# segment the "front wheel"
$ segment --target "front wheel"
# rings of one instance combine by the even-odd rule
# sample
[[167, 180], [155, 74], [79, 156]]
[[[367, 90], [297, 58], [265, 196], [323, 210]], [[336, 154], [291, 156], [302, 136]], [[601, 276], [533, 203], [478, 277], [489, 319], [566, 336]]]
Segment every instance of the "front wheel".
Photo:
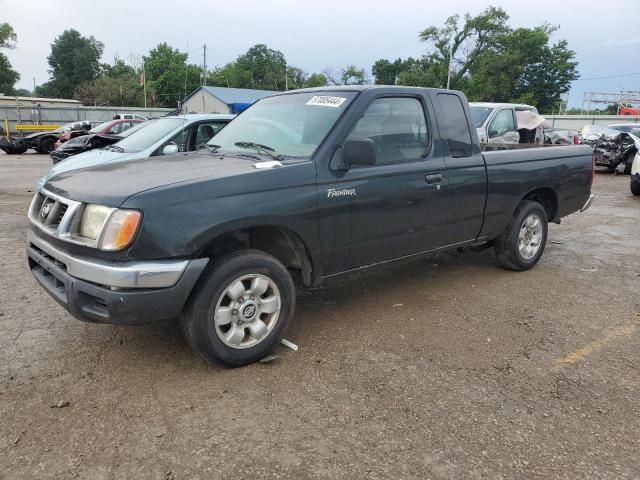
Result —
[[636, 181], [635, 180], [631, 180], [630, 185], [630, 189], [632, 194], [636, 196], [640, 196], [640, 180]]
[[519, 206], [503, 234], [497, 239], [494, 247], [498, 262], [505, 268], [517, 271], [522, 271], [530, 269], [537, 264], [545, 248], [548, 232], [548, 221], [545, 209], [538, 202], [525, 200]]
[[295, 301], [295, 289], [289, 271], [275, 258], [258, 250], [245, 250], [236, 252], [218, 260], [203, 276], [181, 319], [182, 329], [188, 343], [208, 360], [232, 366], [242, 366], [261, 359], [278, 344], [293, 316]]

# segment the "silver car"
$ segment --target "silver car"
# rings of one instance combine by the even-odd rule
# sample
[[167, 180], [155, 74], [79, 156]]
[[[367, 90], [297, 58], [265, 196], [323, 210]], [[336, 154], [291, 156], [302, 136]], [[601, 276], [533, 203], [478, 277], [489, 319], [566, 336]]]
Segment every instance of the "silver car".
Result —
[[221, 129], [234, 118], [234, 115], [222, 114], [188, 114], [180, 116], [169, 116], [145, 122], [145, 126], [118, 142], [103, 149], [93, 150], [75, 155], [54, 165], [45, 176], [40, 179], [37, 184], [37, 189], [41, 188], [49, 179], [61, 173], [106, 163], [126, 161], [160, 155], [166, 155], [181, 152], [193, 151], [205, 144]]

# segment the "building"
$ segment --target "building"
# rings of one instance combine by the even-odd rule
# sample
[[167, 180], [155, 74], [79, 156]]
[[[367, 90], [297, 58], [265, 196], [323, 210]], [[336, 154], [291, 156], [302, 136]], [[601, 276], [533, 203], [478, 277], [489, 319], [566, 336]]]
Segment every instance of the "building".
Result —
[[181, 113], [222, 113], [227, 114], [240, 112], [259, 99], [269, 96], [279, 92], [273, 91], [221, 87], [201, 86], [184, 99], [180, 109]]
[[73, 107], [82, 105], [82, 103], [76, 100], [52, 98], [30, 97], [13, 96], [0, 94], [0, 106], [16, 107], [20, 108], [45, 107]]

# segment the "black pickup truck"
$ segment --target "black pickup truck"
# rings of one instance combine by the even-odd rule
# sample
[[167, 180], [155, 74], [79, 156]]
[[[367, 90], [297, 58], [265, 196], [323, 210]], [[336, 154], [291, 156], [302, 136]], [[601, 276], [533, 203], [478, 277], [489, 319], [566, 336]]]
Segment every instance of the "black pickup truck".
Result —
[[33, 275], [49, 294], [79, 320], [124, 325], [179, 317], [188, 342], [208, 359], [239, 366], [262, 358], [281, 338], [294, 313], [296, 287], [314, 287], [329, 278], [367, 267], [427, 256], [435, 252], [463, 247], [494, 247], [498, 262], [509, 270], [528, 270], [538, 262], [546, 244], [548, 222], [559, 222], [562, 217], [590, 207], [593, 164], [590, 146], [555, 146], [482, 153], [466, 98], [459, 92], [431, 88], [377, 87], [340, 87], [292, 91], [262, 99], [241, 114], [200, 151], [104, 165], [60, 174], [50, 179], [35, 196], [29, 210], [28, 263]]

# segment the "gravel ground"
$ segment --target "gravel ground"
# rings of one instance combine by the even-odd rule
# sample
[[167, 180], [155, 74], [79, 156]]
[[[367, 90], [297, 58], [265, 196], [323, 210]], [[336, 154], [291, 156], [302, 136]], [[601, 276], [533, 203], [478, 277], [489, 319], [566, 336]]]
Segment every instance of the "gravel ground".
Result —
[[296, 319], [286, 337], [301, 346], [297, 353], [281, 346], [276, 361], [233, 370], [209, 366], [189, 351], [173, 322], [126, 328], [82, 323], [72, 318], [39, 288], [29, 274], [25, 259], [26, 213], [35, 180], [49, 168], [49, 158], [37, 155], [0, 156], [0, 478], [180, 479], [291, 478], [295, 479], [396, 478], [418, 479], [471, 478], [615, 479], [640, 477], [640, 295], [640, 199], [630, 196], [627, 177], [597, 174], [594, 191], [598, 199], [587, 213], [573, 215], [550, 227], [550, 242], [539, 266], [527, 273], [499, 270], [489, 252], [461, 255], [440, 255], [426, 261], [359, 274], [315, 292], [301, 294]]

